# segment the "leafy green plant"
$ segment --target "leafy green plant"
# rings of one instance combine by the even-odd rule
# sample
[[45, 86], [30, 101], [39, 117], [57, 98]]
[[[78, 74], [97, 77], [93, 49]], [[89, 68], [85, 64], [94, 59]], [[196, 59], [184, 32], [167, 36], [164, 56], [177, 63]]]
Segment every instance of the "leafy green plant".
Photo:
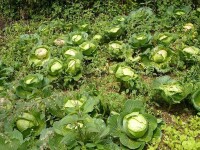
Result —
[[113, 25], [111, 26], [106, 29], [104, 34], [107, 39], [114, 39], [120, 36], [124, 33], [124, 26], [122, 25]]
[[[98, 99], [94, 97], [82, 97], [81, 99], [75, 100], [69, 100], [65, 103], [64, 107], [68, 113], [65, 117], [60, 120], [55, 122], [53, 125], [54, 132], [62, 137], [60, 141], [61, 143], [65, 145], [70, 149], [77, 149], [84, 148], [93, 149], [95, 148], [100, 149], [104, 149], [109, 146], [108, 145], [112, 143], [112, 142], [109, 138], [109, 129], [106, 125], [104, 121], [100, 118], [91, 117], [90, 115], [94, 113], [96, 107], [99, 103]], [[99, 115], [95, 113], [95, 115], [97, 115], [98, 116]], [[107, 142], [111, 142], [111, 143], [107, 143]]]
[[148, 46], [150, 44], [151, 36], [150, 34], [146, 33], [140, 33], [138, 34], [133, 34], [129, 40], [130, 45], [134, 48], [139, 48]]
[[50, 58], [50, 51], [49, 47], [42, 45], [43, 46], [38, 46], [34, 48], [31, 54], [29, 55], [28, 60], [29, 64], [31, 65], [33, 64], [37, 66], [43, 66]]
[[48, 64], [47, 65], [48, 74], [51, 76], [55, 76], [53, 77], [60, 75], [62, 73], [63, 69], [63, 62], [60, 60], [56, 58], [49, 60]]
[[[177, 117], [173, 115], [172, 117], [173, 125], [167, 124], [162, 127], [164, 135], [163, 140], [164, 144], [163, 145], [163, 149], [165, 144], [167, 148], [174, 149], [185, 149], [192, 150], [199, 149], [200, 147], [200, 141], [199, 137], [198, 137], [200, 133], [198, 129], [197, 130], [198, 126], [199, 118], [198, 116], [191, 116], [187, 118], [184, 117], [184, 118], [177, 116]], [[182, 128], [179, 127], [181, 126]]]
[[49, 86], [49, 82], [47, 78], [46, 78], [41, 74], [30, 74], [26, 76], [21, 80], [20, 80], [19, 84], [16, 88], [16, 94], [19, 98], [30, 99], [39, 96], [46, 96], [50, 95], [50, 91], [51, 87]]
[[74, 81], [72, 80], [78, 81], [82, 76], [82, 61], [79, 59], [73, 58], [71, 58], [67, 60], [64, 65], [64, 75], [65, 73], [64, 81], [66, 85], [71, 81]]
[[200, 58], [200, 49], [194, 46], [185, 46], [182, 50], [178, 51], [180, 52], [180, 56], [179, 54], [181, 60], [187, 63], [187, 62], [190, 63], [195, 62], [199, 62]]
[[91, 56], [92, 55], [96, 52], [97, 46], [97, 44], [93, 42], [89, 41], [85, 41], [87, 42], [84, 42], [80, 45], [79, 46], [83, 54], [83, 55], [87, 56]]
[[177, 81], [168, 76], [163, 76], [158, 78], [153, 81], [152, 88], [156, 90], [167, 103], [171, 104], [175, 104], [179, 103], [187, 97], [192, 92], [193, 88], [193, 84], [191, 83], [183, 83], [179, 81]]
[[110, 73], [114, 74], [117, 79], [122, 83], [122, 87], [123, 86], [126, 88], [133, 89], [137, 88], [137, 84], [138, 76], [133, 69], [128, 66], [124, 65], [120, 65], [116, 64], [118, 65], [114, 65], [110, 67]]
[[76, 58], [82, 60], [83, 59], [83, 55], [79, 48], [70, 46], [66, 46], [68, 47], [63, 47], [63, 51], [62, 49], [63, 53], [63, 55], [65, 59]]
[[132, 11], [131, 11], [128, 17], [128, 21], [130, 22], [131, 21], [144, 19], [147, 20], [152, 17], [154, 16], [154, 14], [151, 8], [147, 7], [143, 7], [136, 10]]
[[65, 64], [67, 64], [65, 70], [66, 73], [73, 76], [80, 72], [82, 67], [81, 64], [81, 60], [77, 59], [71, 59]]
[[144, 68], [146, 68], [150, 67], [155, 68], [157, 72], [161, 72], [164, 73], [170, 71], [171, 69], [170, 65], [172, 64], [172, 59], [174, 54], [172, 50], [168, 48], [167, 48], [164, 46], [160, 45], [153, 48], [153, 49], [149, 51], [145, 54], [142, 55], [142, 60], [141, 60], [143, 64]]
[[3, 64], [3, 63], [0, 59], [0, 93], [1, 93], [5, 90], [7, 85], [8, 85], [8, 80], [11, 79], [12, 76], [14, 72], [14, 68], [12, 67], [8, 67], [7, 65]]
[[126, 22], [127, 17], [125, 16], [117, 16], [113, 18], [112, 23], [112, 24], [116, 25], [123, 24]]
[[97, 34], [93, 36], [92, 40], [96, 42], [97, 43], [101, 43], [103, 40], [103, 36], [99, 34]]
[[175, 41], [177, 37], [176, 34], [173, 34], [168, 32], [162, 33], [159, 32], [153, 35], [155, 36], [153, 38], [157, 44], [167, 45], [165, 46], [167, 46], [171, 44]]
[[189, 44], [193, 44], [193, 41], [194, 43], [196, 39], [197, 41], [198, 35], [197, 29], [194, 25], [194, 24], [191, 23], [187, 23], [183, 25], [182, 30], [182, 34], [181, 32], [182, 39], [185, 43]]
[[178, 8], [174, 8], [174, 12], [175, 16], [183, 16], [189, 13], [191, 9], [189, 8], [191, 7], [184, 6], [186, 7]]
[[9, 99], [5, 98], [0, 98], [0, 111], [2, 119], [4, 115], [7, 116], [5, 115], [13, 109], [13, 105], [11, 101]]
[[123, 59], [131, 57], [130, 55], [133, 50], [129, 47], [131, 46], [125, 44], [121, 41], [113, 41], [109, 43], [108, 46], [108, 51], [110, 55], [113, 59]]
[[107, 138], [109, 134], [109, 130], [105, 123], [102, 119], [95, 118], [91, 118], [91, 117], [87, 115], [82, 115], [84, 116], [80, 117], [76, 115], [67, 115], [69, 116], [65, 116], [61, 121], [55, 122], [53, 127], [56, 134], [61, 135], [62, 135], [61, 143], [66, 145], [69, 149], [74, 149], [74, 148], [78, 149], [85, 148], [91, 149], [92, 148], [103, 149], [107, 147], [108, 147], [107, 144], [108, 140], [110, 142], [109, 138]]
[[144, 103], [142, 101], [138, 100], [129, 100], [125, 103], [123, 111], [119, 114], [114, 115], [109, 118], [108, 121], [109, 126], [111, 131], [111, 135], [114, 137], [118, 137], [122, 145], [130, 149], [140, 149], [142, 150], [146, 144], [152, 140], [153, 138], [157, 138], [161, 136], [161, 131], [159, 127], [159, 123], [157, 119], [153, 116], [149, 114], [148, 115], [145, 111]]
[[90, 25], [87, 23], [80, 23], [82, 24], [78, 24], [77, 30], [85, 32], [88, 32], [89, 30]]
[[80, 32], [76, 31], [78, 32], [71, 32], [67, 37], [67, 42], [66, 40], [67, 44], [72, 45], [79, 45], [83, 43], [83, 42], [87, 40], [88, 36], [89, 35], [85, 32]]
[[191, 30], [194, 30], [195, 29], [193, 24], [192, 23], [188, 23], [184, 25], [183, 28], [184, 31], [187, 32]]
[[61, 47], [65, 45], [66, 45], [66, 37], [64, 36], [62, 36], [58, 38], [53, 41], [53, 42], [56, 46], [60, 46]]
[[26, 135], [31, 132], [33, 132], [34, 135], [39, 135], [42, 129], [45, 128], [45, 123], [44, 119], [40, 119], [40, 114], [36, 112], [32, 114], [30, 113], [25, 112], [23, 113], [21, 114], [23, 115], [18, 116], [16, 120], [16, 125], [17, 129], [25, 135]]

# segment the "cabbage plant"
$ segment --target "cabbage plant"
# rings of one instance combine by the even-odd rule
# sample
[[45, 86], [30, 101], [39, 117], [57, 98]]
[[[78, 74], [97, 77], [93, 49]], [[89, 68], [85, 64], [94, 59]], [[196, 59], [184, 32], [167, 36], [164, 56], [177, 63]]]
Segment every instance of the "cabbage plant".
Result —
[[42, 46], [38, 46], [35, 48], [33, 50], [29, 56], [28, 58], [29, 64], [33, 65], [31, 64], [33, 64], [37, 66], [43, 66], [50, 58], [50, 51], [49, 47], [48, 47], [44, 45], [40, 45]]
[[200, 60], [200, 49], [194, 46], [186, 46], [181, 50], [179, 50], [180, 54], [179, 52], [180, 55], [179, 55], [182, 61], [183, 60], [185, 62], [199, 62]]
[[67, 99], [67, 100], [64, 105], [63, 110], [64, 110], [68, 113], [78, 112], [79, 111], [83, 109], [83, 105], [84, 106], [87, 99], [88, 98], [82, 97], [78, 99]]
[[103, 41], [103, 36], [99, 34], [95, 34], [92, 39], [92, 41], [93, 41], [97, 43], [99, 43]]
[[109, 128], [107, 127], [105, 122], [101, 118], [97, 118], [93, 117], [93, 118], [86, 114], [82, 114], [81, 118], [76, 114], [70, 114], [58, 121], [53, 124], [53, 129], [56, 135], [58, 135], [64, 138], [66, 137], [70, 140], [65, 141], [61, 140], [60, 139], [59, 143], [67, 146], [67, 149], [71, 150], [75, 149], [79, 149], [80, 147], [84, 147], [87, 149], [111, 149], [107, 147], [112, 142], [109, 138]]
[[73, 32], [69, 33], [69, 35], [67, 37], [67, 41], [66, 39], [67, 44], [72, 45], [79, 45], [83, 43], [83, 42], [87, 40], [88, 36], [89, 35], [85, 32]]
[[81, 72], [82, 68], [82, 61], [79, 59], [72, 59], [68, 60], [65, 64], [65, 72], [69, 75], [74, 76]]
[[76, 58], [82, 60], [83, 59], [83, 55], [80, 49], [81, 48], [70, 46], [66, 46], [68, 47], [64, 47], [62, 50], [63, 53], [62, 53], [65, 59], [67, 60], [71, 58]]
[[156, 63], [162, 63], [166, 61], [168, 54], [169, 53], [165, 50], [161, 50], [163, 49], [157, 51], [153, 54], [152, 55], [152, 60]]
[[186, 23], [183, 27], [183, 29], [185, 32], [190, 31], [195, 29], [193, 24], [191, 23]]
[[148, 33], [140, 33], [138, 34], [134, 34], [130, 37], [129, 42], [130, 45], [135, 48], [145, 47], [149, 45], [151, 41], [151, 35]]
[[135, 80], [138, 76], [134, 71], [133, 69], [127, 66], [120, 66], [116, 69], [115, 76], [119, 79], [126, 82], [127, 81]]
[[112, 41], [114, 42], [110, 42], [108, 45], [108, 51], [111, 57], [114, 58], [124, 58], [124, 51], [126, 51], [125, 44], [121, 41]]
[[123, 25], [115, 25], [108, 27], [105, 31], [105, 33], [104, 33], [106, 37], [110, 39], [119, 37], [121, 35], [124, 33], [124, 29]]
[[113, 18], [112, 23], [115, 25], [123, 24], [126, 20], [126, 16], [117, 16]]
[[71, 49], [66, 50], [64, 54], [64, 55], [66, 59], [64, 62], [64, 85], [68, 85], [69, 83], [70, 82], [76, 80], [74, 81], [78, 81], [82, 76], [82, 61], [83, 57], [82, 52], [69, 48]]
[[31, 114], [28, 113], [24, 113], [20, 116], [19, 116], [16, 122], [16, 125], [19, 130], [20, 131], [22, 132], [26, 130], [31, 128], [39, 126], [38, 125], [38, 123], [35, 117]]
[[95, 106], [99, 104], [99, 100], [95, 97], [92, 97], [88, 95], [82, 95], [80, 98], [76, 99], [65, 99], [67, 100], [64, 105], [63, 108], [67, 113], [79, 113], [81, 111], [85, 113], [91, 112], [95, 109], [94, 105]]
[[124, 106], [123, 111], [119, 113], [120, 114], [116, 113], [115, 114], [108, 118], [108, 125], [110, 129], [111, 133], [112, 136], [116, 138], [116, 137], [119, 138], [121, 144], [125, 147], [129, 149], [133, 149], [140, 150], [144, 149], [145, 145], [150, 142], [154, 138], [159, 138], [161, 137], [160, 122], [154, 116], [149, 114], [145, 112], [145, 108], [144, 103], [140, 100], [127, 100]]
[[88, 32], [89, 30], [89, 24], [85, 23], [81, 24], [78, 26], [79, 31]]
[[193, 84], [191, 83], [183, 83], [179, 81], [175, 80], [168, 76], [163, 76], [154, 80], [153, 85], [152, 83], [152, 88], [156, 90], [156, 91], [167, 103], [171, 104], [175, 104], [179, 103], [185, 99], [191, 93], [193, 89]]
[[52, 59], [49, 61], [47, 66], [48, 70], [48, 74], [52, 76], [57, 76], [61, 74], [63, 70], [63, 62], [60, 60], [56, 58], [55, 58], [53, 59]]
[[49, 93], [50, 87], [48, 86], [49, 82], [50, 81], [41, 74], [30, 74], [26, 76], [21, 80], [20, 80], [19, 84], [16, 88], [16, 94], [19, 98], [23, 98], [28, 99], [39, 96], [47, 96], [51, 93]]
[[85, 42], [84, 42], [80, 45], [79, 46], [83, 54], [83, 55], [87, 56], [91, 56], [92, 55], [96, 52], [97, 46], [97, 44], [91, 41], [87, 41]]
[[55, 38], [54, 43], [57, 47], [58, 46], [62, 47], [63, 46], [66, 44], [66, 37], [60, 37], [56, 39]]
[[174, 13], [176, 14], [174, 15], [181, 16], [182, 16], [186, 14], [186, 12], [182, 9], [176, 9]]
[[153, 39], [154, 39], [157, 44], [160, 44], [167, 45], [174, 44], [172, 43], [176, 40], [177, 36], [171, 33], [166, 32], [164, 33], [157, 33], [155, 34]]
[[83, 104], [84, 103], [80, 100], [69, 100], [65, 103], [64, 107], [67, 108], [81, 107]]
[[123, 87], [124, 86], [126, 88], [131, 88], [131, 89], [136, 87], [136, 83], [137, 83], [138, 76], [133, 69], [125, 65], [114, 65], [110, 67], [110, 73], [114, 74], [118, 81], [120, 81]]
[[191, 10], [190, 6], [183, 6], [185, 7], [175, 8], [174, 8], [173, 12], [174, 10], [174, 15], [175, 17], [178, 16], [182, 17], [188, 14]]
[[184, 33], [181, 33], [182, 40], [186, 43], [190, 42], [191, 40], [193, 43], [194, 39], [196, 39], [198, 37], [198, 33], [197, 30], [192, 23], [185, 23], [187, 24], [183, 25], [183, 30], [182, 28], [183, 32]]
[[133, 11], [132, 10], [128, 16], [128, 22], [131, 22], [132, 20], [132, 22], [140, 20], [146, 20], [150, 18], [154, 17], [154, 14], [151, 8], [147, 7], [143, 7], [141, 8]]
[[14, 72], [14, 68], [13, 67], [9, 67], [9, 66], [5, 64], [0, 60], [0, 80], [2, 78], [6, 79], [12, 76], [13, 72]]
[[182, 51], [184, 53], [190, 55], [196, 55], [200, 54], [200, 49], [194, 46], [187, 46], [189, 47], [185, 47]]
[[39, 135], [42, 130], [43, 129], [44, 129], [46, 125], [45, 126], [45, 122], [44, 118], [42, 118], [40, 117], [40, 113], [38, 112], [23, 112], [21, 115], [17, 116], [16, 122], [16, 126], [19, 131], [23, 133], [24, 137], [25, 136], [29, 134], [32, 134], [36, 136]]
[[174, 63], [172, 61], [173, 56], [174, 58], [174, 54], [171, 50], [171, 49], [165, 47], [165, 46], [160, 45], [155, 47], [154, 48], [144, 55], [142, 55], [142, 64], [144, 68], [152, 68], [156, 69], [157, 72], [160, 72], [165, 73], [171, 70], [170, 64]]
[[82, 60], [74, 58], [71, 58], [65, 62], [64, 67], [64, 85], [68, 85], [70, 83], [68, 82], [74, 81], [78, 81], [82, 76]]
[[[58, 138], [60, 144], [66, 145], [68, 150], [79, 149], [80, 147], [84, 147], [88, 149], [111, 149], [107, 147], [107, 146], [112, 143], [112, 142], [109, 135], [109, 129], [103, 119], [95, 117], [101, 115], [99, 114], [95, 114], [95, 111], [100, 109], [96, 106], [99, 104], [99, 99], [95, 97], [85, 96], [79, 99], [73, 100], [69, 99], [65, 104], [64, 107], [67, 112], [68, 112], [67, 115], [60, 120], [53, 123], [53, 130], [56, 134], [63, 138], [59, 139]], [[62, 140], [62, 139], [67, 137], [70, 140]]]

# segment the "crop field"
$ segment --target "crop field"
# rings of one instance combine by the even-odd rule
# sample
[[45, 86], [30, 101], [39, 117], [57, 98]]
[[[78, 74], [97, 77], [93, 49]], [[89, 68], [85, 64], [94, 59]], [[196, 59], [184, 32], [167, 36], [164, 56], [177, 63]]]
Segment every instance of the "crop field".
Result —
[[[57, 1], [47, 8], [39, 8], [36, 0], [32, 2], [19, 0], [15, 2], [16, 7], [3, 0], [0, 7], [2, 14], [0, 18], [0, 150], [200, 150], [200, 5], [194, 1], [175, 0], [173, 4], [166, 0], [157, 2], [148, 0], [143, 2], [137, 1], [109, 0], [105, 2], [100, 0], [94, 1], [73, 1], [61, 6], [61, 1]], [[23, 3], [26, 4], [23, 9]]]

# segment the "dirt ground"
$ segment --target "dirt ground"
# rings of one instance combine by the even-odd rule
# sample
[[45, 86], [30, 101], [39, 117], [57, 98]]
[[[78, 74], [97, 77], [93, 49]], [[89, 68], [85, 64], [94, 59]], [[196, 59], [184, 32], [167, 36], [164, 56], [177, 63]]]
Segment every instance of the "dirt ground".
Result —
[[0, 18], [0, 30], [2, 30], [5, 26], [5, 21], [1, 16]]

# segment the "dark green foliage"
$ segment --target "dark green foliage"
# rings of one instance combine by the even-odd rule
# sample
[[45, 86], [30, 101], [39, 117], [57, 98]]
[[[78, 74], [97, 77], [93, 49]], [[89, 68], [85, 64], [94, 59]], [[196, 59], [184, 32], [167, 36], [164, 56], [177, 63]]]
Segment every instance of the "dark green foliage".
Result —
[[[32, 18], [39, 19], [43, 18], [43, 17], [64, 18], [68, 20], [76, 20], [80, 17], [81, 18], [80, 14], [91, 13], [87, 10], [92, 9], [93, 13], [91, 17], [93, 17], [97, 16], [102, 13], [106, 13], [110, 15], [115, 15], [125, 13], [127, 13], [128, 9], [129, 8], [133, 7], [137, 4], [136, 3], [132, 1], [115, 0], [111, 0], [105, 1], [101, 0], [95, 1], [97, 0], [81, 0], [83, 1], [75, 0], [23, 0], [2, 0], [0, 3], [0, 9], [1, 15], [2, 13], [4, 17], [10, 17], [16, 19], [28, 19]], [[118, 7], [118, 6], [122, 6], [123, 7]]]

